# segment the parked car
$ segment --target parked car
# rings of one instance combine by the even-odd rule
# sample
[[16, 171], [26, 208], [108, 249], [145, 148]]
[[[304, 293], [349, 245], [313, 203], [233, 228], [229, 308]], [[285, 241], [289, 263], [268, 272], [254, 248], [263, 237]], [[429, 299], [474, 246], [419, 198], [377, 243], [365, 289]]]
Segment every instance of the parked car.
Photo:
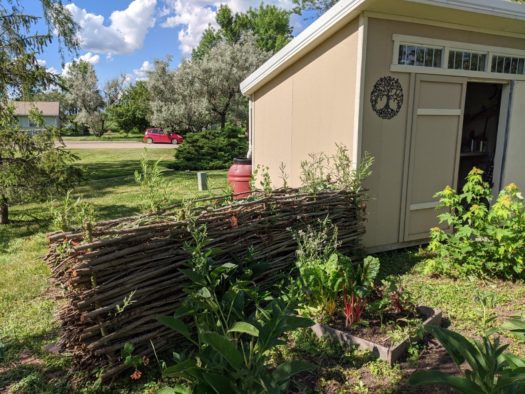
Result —
[[182, 143], [184, 139], [180, 134], [175, 133], [166, 131], [161, 128], [148, 128], [145, 132], [143, 141], [148, 144], [155, 143], [164, 143], [176, 145]]

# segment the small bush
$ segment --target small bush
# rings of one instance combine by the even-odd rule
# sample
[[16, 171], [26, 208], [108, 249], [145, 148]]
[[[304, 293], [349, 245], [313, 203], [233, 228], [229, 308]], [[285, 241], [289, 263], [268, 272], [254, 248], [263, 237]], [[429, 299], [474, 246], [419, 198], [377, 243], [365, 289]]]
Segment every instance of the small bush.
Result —
[[245, 157], [248, 150], [248, 142], [244, 130], [231, 126], [227, 126], [224, 131], [218, 130], [208, 130], [186, 135], [184, 143], [176, 150], [175, 157], [175, 161], [170, 167], [176, 170], [203, 170], [226, 169], [232, 164], [234, 158], [239, 157]]
[[491, 207], [492, 192], [489, 185], [483, 181], [481, 170], [474, 168], [469, 174], [461, 194], [449, 187], [435, 195], [440, 198], [439, 208], [446, 211], [438, 216], [441, 223], [445, 223], [455, 231], [447, 232], [439, 228], [431, 229], [431, 241], [428, 248], [435, 257], [427, 262], [425, 269], [428, 273], [443, 274], [449, 276], [468, 276], [513, 279], [525, 278], [525, 208], [522, 195], [515, 184], [508, 185], [500, 193], [495, 203]]

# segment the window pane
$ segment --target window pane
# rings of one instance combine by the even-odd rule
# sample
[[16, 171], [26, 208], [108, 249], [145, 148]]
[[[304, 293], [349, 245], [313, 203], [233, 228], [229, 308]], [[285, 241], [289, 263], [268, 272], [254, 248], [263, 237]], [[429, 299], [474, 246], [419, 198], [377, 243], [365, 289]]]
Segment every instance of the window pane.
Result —
[[525, 74], [525, 59], [523, 58], [522, 57], [519, 61], [518, 70], [518, 74]]
[[462, 69], [462, 56], [461, 52], [456, 52], [455, 57], [455, 61], [454, 68], [457, 69]]
[[431, 48], [427, 49], [426, 48], [425, 64], [424, 62], [425, 67], [433, 67], [434, 61], [434, 52], [435, 50]]
[[456, 53], [455, 51], [451, 51], [449, 52], [448, 67], [450, 69], [454, 69], [455, 61], [455, 57]]
[[407, 47], [407, 63], [405, 63], [409, 65], [413, 65], [415, 64], [415, 60], [416, 54], [415, 56], [416, 50], [416, 48], [412, 46], [408, 46], [410, 47]]
[[516, 74], [518, 69], [518, 65], [519, 59], [517, 58], [512, 58], [511, 64], [510, 73], [515, 74]]
[[399, 49], [399, 53], [398, 64], [406, 64], [407, 48], [407, 46], [405, 45], [400, 45]]
[[398, 64], [403, 65], [407, 65], [423, 67], [432, 67], [441, 68], [442, 64], [443, 48], [434, 48], [417, 45], [404, 44], [400, 44], [399, 47], [398, 60]]
[[416, 51], [416, 66], [424, 66], [425, 49], [424, 48], [420, 48], [418, 47]]
[[503, 73], [504, 71], [504, 67], [505, 59], [503, 57], [499, 57], [498, 55], [497, 60], [497, 67], [496, 69], [498, 73]]
[[511, 58], [504, 58], [504, 73], [510, 73], [511, 68], [511, 64], [512, 60]]
[[442, 49], [434, 49], [434, 61], [432, 66], [438, 68], [440, 68], [442, 63]]
[[471, 60], [470, 67], [469, 69], [473, 71], [477, 71], [478, 69], [479, 55], [477, 54], [473, 54], [471, 56]]
[[480, 71], [486, 71], [486, 63], [487, 55], [485, 54], [481, 54], [480, 53], [478, 62], [478, 66], [477, 70]]

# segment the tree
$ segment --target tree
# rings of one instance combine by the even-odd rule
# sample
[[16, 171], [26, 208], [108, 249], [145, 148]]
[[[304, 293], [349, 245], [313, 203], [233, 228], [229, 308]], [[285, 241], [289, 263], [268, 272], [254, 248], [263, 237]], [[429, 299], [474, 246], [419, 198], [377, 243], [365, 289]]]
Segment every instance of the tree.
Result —
[[108, 120], [116, 126], [118, 130], [131, 131], [142, 131], [150, 125], [148, 119], [150, 116], [150, 104], [149, 106], [150, 95], [145, 81], [137, 81], [135, 84], [128, 87], [122, 92], [118, 101], [107, 107], [106, 111], [108, 116]]
[[301, 15], [303, 11], [310, 10], [316, 11], [322, 13], [326, 12], [329, 9], [336, 4], [340, 0], [293, 0], [293, 2], [296, 6], [294, 10], [295, 13]]
[[[19, 203], [40, 197], [49, 192], [61, 189], [72, 181], [75, 169], [69, 165], [74, 156], [54, 144], [58, 135], [50, 130], [32, 136], [19, 128], [12, 108], [9, 104], [9, 98], [23, 95], [36, 90], [54, 85], [58, 82], [58, 77], [39, 65], [36, 58], [56, 36], [62, 54], [64, 49], [73, 50], [77, 49], [77, 42], [75, 37], [76, 27], [68, 10], [64, 8], [59, 0], [40, 0], [43, 12], [43, 18], [48, 28], [47, 33], [39, 34], [33, 32], [39, 17], [26, 14], [20, 1], [16, 0], [5, 0], [0, 5], [0, 224], [9, 223], [9, 207], [12, 201]], [[37, 114], [32, 114], [33, 121], [41, 121]]]
[[251, 8], [245, 13], [238, 13], [234, 14], [228, 6], [222, 5], [217, 12], [216, 19], [219, 28], [217, 29], [210, 27], [205, 31], [198, 47], [193, 50], [192, 58], [202, 58], [216, 45], [223, 41], [233, 44], [238, 43], [244, 35], [251, 33], [254, 37], [258, 47], [262, 50], [271, 53], [275, 53], [287, 44], [292, 38], [292, 28], [289, 21], [290, 13], [273, 5], [266, 5], [262, 4], [259, 8]]
[[119, 77], [108, 80], [105, 84], [103, 90], [104, 99], [106, 108], [118, 102], [122, 95], [125, 89], [125, 85], [128, 78], [124, 75], [119, 76]]
[[154, 69], [150, 74], [147, 84], [151, 99], [150, 103], [151, 111], [151, 124], [184, 132], [189, 131], [193, 132], [202, 130], [210, 125], [210, 117], [206, 110], [206, 103], [197, 79], [196, 70], [192, 61], [188, 60], [183, 61], [176, 71], [170, 71], [169, 66], [170, 59], [156, 60]]
[[220, 125], [221, 130], [224, 130], [227, 121], [231, 120], [239, 124], [246, 124], [247, 118], [247, 99], [240, 93], [239, 84], [269, 56], [257, 46], [255, 38], [251, 35], [246, 35], [239, 41], [233, 44], [223, 41], [216, 45], [202, 59], [193, 61], [196, 76], [205, 101], [205, 107], [212, 115], [213, 122]]
[[[63, 145], [56, 147], [55, 143], [59, 137], [58, 130], [42, 129], [33, 135], [25, 131], [21, 130], [11, 108], [6, 111], [12, 116], [0, 116], [0, 224], [9, 224], [9, 205], [14, 201], [18, 203], [47, 198], [57, 193], [62, 193], [69, 189], [77, 180], [80, 176], [79, 169], [70, 165], [77, 157], [65, 149]], [[43, 120], [40, 114], [35, 111], [29, 115], [32, 122], [40, 127], [43, 127]]]
[[72, 105], [77, 107], [79, 111], [75, 118], [75, 122], [88, 128], [89, 131], [98, 136], [104, 134], [104, 115], [101, 111], [104, 105], [104, 101], [100, 93], [98, 86], [98, 80], [93, 65], [83, 60], [79, 60], [71, 63], [64, 79], [64, 83], [66, 88], [66, 100]]

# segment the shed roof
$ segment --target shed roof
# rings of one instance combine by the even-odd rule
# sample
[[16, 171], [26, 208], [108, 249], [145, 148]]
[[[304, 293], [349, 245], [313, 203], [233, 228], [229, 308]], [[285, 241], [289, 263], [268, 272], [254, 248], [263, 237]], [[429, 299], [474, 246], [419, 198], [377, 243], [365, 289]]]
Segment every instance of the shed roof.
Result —
[[59, 116], [59, 102], [46, 102], [38, 101], [34, 102], [22, 101], [13, 102], [15, 108], [13, 113], [17, 116], [27, 116], [31, 109], [35, 108], [41, 112], [42, 112], [42, 116]]
[[[470, 27], [492, 28], [496, 32], [512, 34], [525, 38], [525, 5], [505, 0], [341, 0], [302, 32], [241, 83], [241, 92], [246, 95], [252, 94], [275, 76], [289, 66], [361, 13], [365, 11], [381, 12], [418, 17], [423, 17], [429, 21], [442, 21]], [[478, 14], [476, 18], [465, 19], [465, 14]], [[453, 17], [449, 10], [455, 10]]]

